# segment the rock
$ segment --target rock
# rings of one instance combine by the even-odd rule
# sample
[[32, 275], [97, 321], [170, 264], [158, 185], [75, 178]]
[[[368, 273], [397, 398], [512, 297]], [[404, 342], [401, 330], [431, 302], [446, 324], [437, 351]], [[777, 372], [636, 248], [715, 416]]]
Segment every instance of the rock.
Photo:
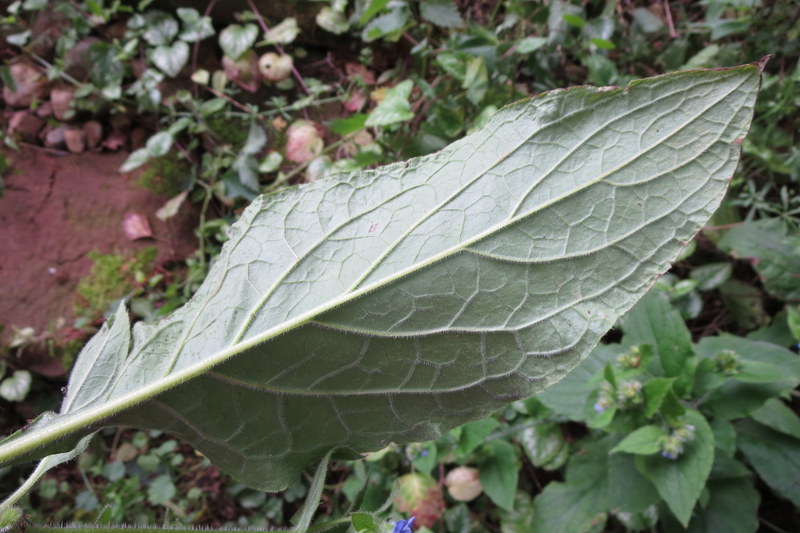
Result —
[[8, 106], [22, 108], [30, 106], [34, 100], [41, 99], [46, 95], [48, 82], [46, 78], [38, 69], [31, 65], [24, 62], [20, 62], [10, 66], [10, 73], [16, 84], [16, 92], [12, 92], [8, 86], [3, 86], [3, 98]]
[[86, 135], [82, 129], [72, 128], [64, 130], [64, 136], [65, 142], [69, 151], [76, 154], [81, 153], [85, 150], [86, 144]]
[[49, 101], [45, 102], [36, 109], [36, 113], [38, 117], [42, 118], [46, 118], [52, 116], [53, 112], [52, 105]]
[[16, 134], [20, 140], [31, 143], [37, 142], [39, 133], [44, 126], [44, 121], [34, 114], [28, 111], [17, 111], [11, 117], [8, 123], [7, 132], [10, 136]]
[[71, 103], [74, 97], [74, 91], [70, 88], [53, 88], [50, 93], [50, 99], [54, 116], [61, 121], [69, 119], [74, 113], [71, 106]]
[[86, 144], [89, 149], [94, 149], [102, 142], [103, 130], [102, 125], [98, 122], [93, 120], [86, 122], [83, 126], [83, 131], [86, 137]]
[[57, 149], [62, 149], [64, 146], [66, 141], [65, 136], [66, 128], [62, 125], [49, 130], [44, 135], [43, 141], [45, 146], [48, 148]]

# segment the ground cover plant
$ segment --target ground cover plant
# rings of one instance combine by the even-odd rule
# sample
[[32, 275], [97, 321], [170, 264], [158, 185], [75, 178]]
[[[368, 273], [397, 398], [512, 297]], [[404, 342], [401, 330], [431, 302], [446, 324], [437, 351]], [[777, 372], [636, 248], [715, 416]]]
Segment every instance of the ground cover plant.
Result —
[[[216, 33], [197, 40], [224, 51], [228, 68], [185, 61], [175, 79], [193, 78], [186, 91], [169, 94], [164, 83], [150, 86], [149, 139], [126, 164], [125, 171], [141, 164], [161, 169], [177, 168], [179, 178], [167, 190], [173, 210], [193, 200], [207, 213], [219, 204], [228, 219], [201, 221], [202, 248], [190, 267], [191, 281], [159, 286], [155, 277], [137, 315], [154, 318], [181, 304], [197, 287], [226, 234], [235, 209], [247, 199], [285, 183], [431, 152], [490, 122], [498, 108], [527, 94], [574, 83], [620, 84], [664, 70], [749, 62], [768, 51], [777, 55], [765, 74], [765, 95], [758, 103], [754, 133], [744, 140], [745, 163], [734, 179], [735, 192], [702, 238], [644, 300], [650, 322], [637, 318], [636, 309], [618, 323], [622, 344], [613, 336], [587, 360], [609, 366], [580, 366], [577, 384], [570, 378], [535, 400], [514, 403], [494, 416], [450, 431], [435, 441], [406, 446], [392, 445], [362, 461], [333, 463], [318, 520], [357, 530], [392, 530], [394, 520], [414, 514], [416, 526], [445, 531], [504, 531], [677, 528], [713, 532], [725, 518], [731, 530], [752, 531], [760, 524], [792, 530], [792, 473], [796, 468], [795, 416], [783, 402], [798, 383], [789, 346], [794, 345], [794, 223], [792, 182], [797, 162], [793, 148], [793, 66], [798, 57], [790, 42], [765, 50], [762, 31], [796, 32], [794, 11], [714, 3], [702, 8], [680, 3], [667, 10], [559, 3], [539, 7], [511, 2], [484, 9], [448, 3], [349, 5], [336, 3], [318, 12], [311, 31], [301, 17], [264, 18], [256, 5], [232, 22], [202, 18], [201, 10], [152, 13], [149, 5], [129, 13], [122, 5], [72, 4], [93, 12], [97, 29], [122, 20], [128, 31], [124, 39], [109, 42], [118, 74], [107, 92], [96, 79], [70, 100], [78, 121], [114, 112], [122, 104], [142, 107], [140, 80], [165, 71], [155, 49], [194, 47], [189, 20]], [[80, 459], [57, 470], [73, 478], [47, 476], [25, 506], [34, 521], [74, 519], [100, 523], [204, 523], [249, 526], [303, 524], [309, 513], [293, 516], [310, 488], [301, 476], [287, 475], [288, 490], [275, 496], [228, 481], [184, 445], [159, 432], [103, 432]], [[360, 35], [364, 48], [340, 62], [303, 51], [303, 36], [316, 32]], [[345, 119], [328, 119], [316, 114], [317, 103], [340, 102]], [[36, 2], [17, 4], [17, 19], [36, 13]], [[45, 59], [49, 75], [58, 78], [59, 52]], [[722, 328], [740, 336], [713, 342], [702, 341]], [[250, 100], [255, 78], [272, 99]], [[133, 78], [134, 61], [143, 58], [150, 75]], [[560, 521], [559, 503], [575, 511], [574, 522]], [[241, 125], [217, 139], [217, 125], [227, 122]], [[408, 59], [392, 68], [388, 46]], [[166, 172], [159, 170], [147, 179], [161, 183]], [[260, 78], [252, 74], [263, 51]], [[393, 482], [399, 475], [399, 493], [390, 495]], [[732, 500], [746, 502], [732, 510], [725, 507]], [[749, 398], [730, 407], [729, 398]], [[33, 43], [19, 41], [25, 54]]]

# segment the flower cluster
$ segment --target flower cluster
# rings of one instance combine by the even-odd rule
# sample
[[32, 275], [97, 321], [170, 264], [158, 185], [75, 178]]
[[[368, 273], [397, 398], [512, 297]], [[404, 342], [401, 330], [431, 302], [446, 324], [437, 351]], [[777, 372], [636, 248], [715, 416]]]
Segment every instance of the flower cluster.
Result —
[[633, 346], [628, 351], [617, 357], [617, 364], [623, 369], [629, 370], [638, 368], [640, 366], [642, 358], [639, 346]]
[[715, 364], [718, 371], [728, 376], [732, 376], [740, 373], [742, 369], [742, 365], [739, 354], [732, 350], [721, 350], [715, 357]]
[[661, 453], [663, 457], [673, 460], [677, 459], [684, 451], [684, 444], [695, 439], [695, 428], [693, 425], [679, 422], [672, 425], [672, 431], [662, 439], [661, 447], [662, 451]]
[[632, 380], [626, 380], [620, 383], [617, 390], [617, 399], [619, 407], [627, 407], [639, 405], [643, 403], [644, 399], [642, 391], [642, 383], [639, 381], [634, 379]]
[[605, 381], [601, 385], [597, 401], [594, 405], [594, 409], [598, 414], [610, 408], [615, 406], [615, 395], [613, 387], [609, 382]]

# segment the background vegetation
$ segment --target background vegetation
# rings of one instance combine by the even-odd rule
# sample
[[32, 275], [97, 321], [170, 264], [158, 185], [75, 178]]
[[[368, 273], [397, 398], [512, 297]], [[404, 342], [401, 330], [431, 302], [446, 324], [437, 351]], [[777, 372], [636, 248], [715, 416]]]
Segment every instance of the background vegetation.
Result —
[[[185, 302], [204, 277], [239, 210], [257, 194], [342, 171], [365, 168], [435, 151], [477, 127], [504, 104], [550, 89], [578, 84], [623, 85], [636, 78], [682, 69], [747, 64], [771, 53], [752, 131], [743, 144], [743, 158], [724, 206], [679, 262], [577, 371], [547, 393], [455, 430], [434, 442], [390, 446], [359, 461], [336, 463], [329, 472], [319, 519], [343, 530], [388, 531], [395, 520], [414, 514], [417, 528], [442, 532], [673, 531], [800, 531], [800, 402], [796, 388], [800, 380], [800, 191], [800, 113], [800, 7], [791, 1], [725, 0], [658, 2], [481, 0], [266, 2], [121, 2], [117, 0], [22, 0], [9, 4], [3, 19], [5, 64], [0, 70], [6, 106], [53, 109], [32, 140], [18, 124], [4, 123], [3, 142], [12, 149], [29, 142], [72, 152], [131, 147], [121, 172], [139, 171], [141, 185], [164, 195], [164, 220], [189, 203], [198, 206], [198, 252], [181, 264], [157, 265], [152, 254], [129, 257], [96, 255], [93, 275], [78, 287], [76, 330], [87, 334], [116, 299], [129, 296], [135, 316], [152, 320]], [[286, 528], [302, 503], [310, 477], [277, 495], [251, 490], [226, 478], [191, 448], [163, 434], [120, 429], [103, 433], [84, 455], [48, 474], [24, 505], [30, 522], [124, 523]], [[7, 433], [24, 423], [24, 414], [57, 407], [63, 383], [18, 365], [20, 352], [39, 342], [68, 368], [79, 342], [63, 345], [34, 331], [19, 331], [3, 350], [0, 418]], [[25, 472], [3, 470], [0, 484], [9, 493]]]

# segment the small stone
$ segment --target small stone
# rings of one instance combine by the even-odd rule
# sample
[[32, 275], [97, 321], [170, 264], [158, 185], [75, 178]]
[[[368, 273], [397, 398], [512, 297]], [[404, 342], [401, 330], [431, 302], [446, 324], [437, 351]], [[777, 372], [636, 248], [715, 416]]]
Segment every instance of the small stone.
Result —
[[70, 128], [65, 130], [64, 136], [67, 147], [70, 152], [78, 154], [84, 152], [86, 145], [86, 136], [83, 130]]
[[59, 120], [68, 120], [74, 112], [71, 107], [71, 103], [74, 97], [74, 90], [67, 88], [56, 88], [51, 91], [50, 98], [54, 116]]
[[37, 141], [40, 132], [44, 126], [44, 121], [34, 114], [27, 111], [18, 111], [13, 114], [8, 124], [7, 132], [10, 136], [16, 134], [21, 141], [32, 143]]
[[58, 126], [46, 132], [43, 140], [46, 147], [54, 149], [60, 149], [64, 147], [65, 143], [65, 136], [66, 128], [63, 126]]
[[3, 99], [8, 106], [21, 108], [28, 107], [32, 104], [34, 100], [41, 99], [46, 95], [48, 81], [45, 76], [35, 67], [26, 63], [22, 62], [9, 66], [10, 73], [16, 85], [16, 92], [12, 92], [8, 86], [3, 86]]
[[103, 129], [101, 124], [97, 121], [92, 120], [87, 122], [83, 125], [83, 131], [86, 137], [86, 144], [89, 149], [95, 149], [101, 142], [103, 134]]
[[53, 115], [53, 111], [52, 104], [48, 101], [37, 107], [36, 112], [37, 116], [41, 118], [45, 118], [49, 117]]

